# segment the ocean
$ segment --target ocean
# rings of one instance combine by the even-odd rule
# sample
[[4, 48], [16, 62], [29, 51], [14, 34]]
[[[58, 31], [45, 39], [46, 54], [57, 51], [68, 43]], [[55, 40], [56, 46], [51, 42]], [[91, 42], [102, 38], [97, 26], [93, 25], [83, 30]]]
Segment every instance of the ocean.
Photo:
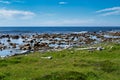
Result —
[[111, 27], [96, 27], [98, 26], [94, 27], [81, 27], [83, 26], [79, 27], [74, 27], [76, 26], [69, 27], [65, 27], [61, 26], [63, 27], [0, 27], [0, 33], [4, 33], [5, 31], [5, 33], [20, 32], [31, 32], [46, 33], [62, 33], [73, 32], [77, 32], [86, 31], [91, 32], [106, 31], [120, 31], [120, 27], [116, 26], [118, 27], [115, 26]]

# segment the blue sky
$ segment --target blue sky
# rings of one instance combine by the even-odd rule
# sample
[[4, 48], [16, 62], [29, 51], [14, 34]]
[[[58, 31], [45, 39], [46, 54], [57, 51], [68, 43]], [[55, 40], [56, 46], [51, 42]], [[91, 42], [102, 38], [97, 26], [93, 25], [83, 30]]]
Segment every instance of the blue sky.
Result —
[[120, 0], [0, 0], [0, 26], [120, 26]]

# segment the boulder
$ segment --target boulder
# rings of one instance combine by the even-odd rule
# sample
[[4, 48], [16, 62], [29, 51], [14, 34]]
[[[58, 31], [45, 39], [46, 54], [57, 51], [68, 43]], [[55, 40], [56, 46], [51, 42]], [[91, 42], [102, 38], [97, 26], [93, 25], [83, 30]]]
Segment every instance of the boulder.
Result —
[[42, 57], [40, 58], [47, 59], [52, 59], [52, 56], [47, 56], [49, 57]]
[[99, 47], [97, 47], [98, 52], [99, 51], [101, 51], [105, 48]]

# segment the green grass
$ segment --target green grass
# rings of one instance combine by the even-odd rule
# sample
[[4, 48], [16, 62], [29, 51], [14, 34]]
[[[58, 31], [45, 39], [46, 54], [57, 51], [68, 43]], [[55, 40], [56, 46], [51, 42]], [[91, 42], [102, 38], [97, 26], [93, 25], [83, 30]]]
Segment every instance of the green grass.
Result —
[[[110, 43], [112, 44], [100, 44], [95, 46], [104, 46], [105, 48], [105, 50], [101, 51], [96, 51], [90, 52], [86, 50], [79, 51], [75, 51], [75, 49], [59, 51], [42, 53], [37, 52], [28, 54], [29, 55], [20, 55], [11, 57], [4, 59], [0, 59], [0, 80], [119, 80], [120, 78], [120, 62], [120, 44], [116, 44]], [[52, 56], [53, 58], [49, 60], [50, 59], [43, 59], [40, 57], [46, 57], [48, 56]], [[110, 47], [113, 46], [113, 47], [111, 50]]]

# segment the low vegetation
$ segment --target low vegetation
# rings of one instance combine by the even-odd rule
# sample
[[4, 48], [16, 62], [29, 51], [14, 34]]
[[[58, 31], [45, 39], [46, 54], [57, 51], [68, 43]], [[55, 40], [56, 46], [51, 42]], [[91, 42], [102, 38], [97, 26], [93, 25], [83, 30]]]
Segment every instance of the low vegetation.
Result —
[[[120, 56], [120, 44], [100, 44], [96, 46], [103, 46], [105, 49], [101, 51], [97, 51], [97, 50], [90, 52], [86, 50], [77, 50], [77, 51], [74, 49], [58, 51], [42, 53], [38, 52], [32, 53], [25, 55], [21, 55], [10, 57], [4, 59], [0, 59], [0, 80], [119, 80], [120, 78]], [[49, 57], [47, 56], [52, 56], [52, 59], [40, 58], [43, 57]]]

